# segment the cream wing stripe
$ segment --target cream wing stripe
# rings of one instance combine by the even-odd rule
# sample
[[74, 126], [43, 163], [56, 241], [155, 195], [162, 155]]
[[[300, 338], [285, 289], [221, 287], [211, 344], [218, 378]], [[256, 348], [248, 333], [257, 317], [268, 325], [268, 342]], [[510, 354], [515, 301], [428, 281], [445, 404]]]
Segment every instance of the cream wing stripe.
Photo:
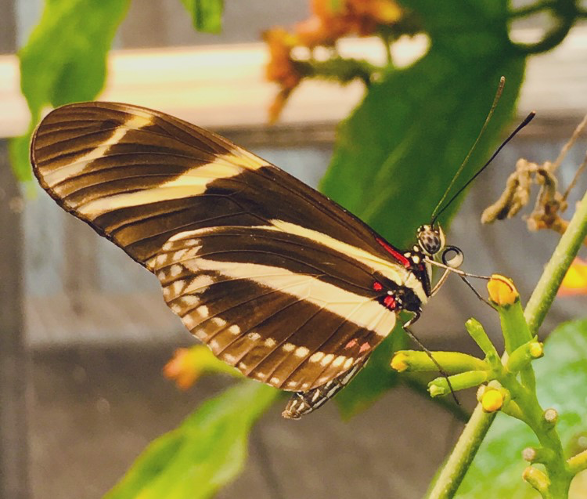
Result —
[[240, 263], [222, 262], [198, 258], [183, 264], [194, 272], [203, 271], [215, 271], [227, 277], [249, 279], [263, 286], [273, 289], [287, 289], [286, 293], [320, 306], [344, 319], [352, 315], [357, 306], [361, 306], [361, 314], [352, 317], [352, 322], [363, 328], [369, 328], [374, 327], [373, 331], [380, 336], [387, 336], [395, 324], [395, 312], [383, 310], [387, 316], [385, 320], [378, 320], [381, 316], [382, 306], [376, 301], [348, 291], [310, 276], [288, 271], [283, 268], [250, 263]]
[[44, 181], [52, 188], [57, 184], [65, 180], [76, 176], [83, 172], [89, 163], [107, 154], [108, 150], [113, 146], [119, 143], [129, 131], [137, 130], [148, 126], [152, 124], [152, 117], [142, 116], [136, 115], [122, 126], [117, 127], [111, 137], [80, 158], [76, 158], [74, 162], [63, 166], [52, 172], [48, 173], [43, 176]]
[[[424, 305], [427, 301], [427, 297], [422, 285], [415, 275], [400, 265], [385, 260], [362, 249], [334, 238], [326, 234], [285, 221], [274, 219], [270, 221], [273, 226], [254, 226], [250, 229], [263, 230], [293, 234], [321, 244], [342, 254], [350, 256], [369, 266], [373, 272], [377, 271], [401, 286], [408, 286], [414, 291]], [[209, 232], [211, 230], [205, 228], [176, 234], [169, 239], [170, 242], [191, 238], [196, 238]]]

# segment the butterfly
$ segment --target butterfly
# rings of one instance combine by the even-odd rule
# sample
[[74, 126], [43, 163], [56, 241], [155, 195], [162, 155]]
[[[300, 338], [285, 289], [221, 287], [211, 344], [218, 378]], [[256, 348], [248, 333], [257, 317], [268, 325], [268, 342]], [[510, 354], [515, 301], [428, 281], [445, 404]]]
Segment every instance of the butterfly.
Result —
[[432, 286], [432, 263], [448, 249], [442, 229], [435, 223], [418, 228], [415, 246], [402, 252], [341, 206], [275, 166], [218, 135], [161, 112], [127, 104], [94, 102], [71, 104], [51, 111], [33, 133], [30, 160], [39, 183], [62, 208], [90, 225], [96, 232], [112, 241], [159, 279], [167, 306], [181, 319], [186, 328], [209, 347], [216, 357], [237, 368], [245, 376], [293, 393], [283, 415], [294, 420], [320, 407], [346, 385], [365, 364], [375, 348], [391, 333], [400, 311], [412, 312], [415, 322], [423, 306], [443, 281]]

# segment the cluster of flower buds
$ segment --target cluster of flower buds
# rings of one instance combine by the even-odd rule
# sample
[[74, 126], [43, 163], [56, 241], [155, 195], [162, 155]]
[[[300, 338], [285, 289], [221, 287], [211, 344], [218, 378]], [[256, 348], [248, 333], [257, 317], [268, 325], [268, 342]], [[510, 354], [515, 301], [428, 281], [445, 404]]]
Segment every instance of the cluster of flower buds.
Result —
[[453, 391], [480, 386], [476, 396], [486, 412], [494, 412], [501, 409], [515, 416], [519, 411], [508, 387], [513, 387], [512, 379], [519, 375], [523, 377], [532, 360], [542, 357], [543, 347], [536, 337], [531, 337], [524, 319], [518, 293], [512, 281], [502, 275], [493, 275], [488, 283], [488, 291], [490, 300], [500, 314], [508, 356], [500, 358], [493, 344], [478, 321], [471, 319], [466, 323], [467, 330], [485, 354], [484, 359], [458, 352], [432, 352], [433, 361], [428, 353], [408, 350], [396, 352], [391, 362], [391, 367], [398, 371], [436, 371], [440, 365], [447, 376], [439, 377], [431, 381], [428, 386], [429, 392], [433, 397], [446, 395]]

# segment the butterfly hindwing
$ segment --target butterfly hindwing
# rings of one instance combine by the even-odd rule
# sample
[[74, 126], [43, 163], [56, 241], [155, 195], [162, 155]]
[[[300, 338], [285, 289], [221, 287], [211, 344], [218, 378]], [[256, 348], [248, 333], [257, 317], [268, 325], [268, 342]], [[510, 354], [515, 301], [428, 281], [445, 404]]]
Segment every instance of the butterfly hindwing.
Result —
[[308, 390], [321, 385], [347, 371], [371, 352], [391, 330], [395, 322], [395, 314], [381, 306], [376, 300], [378, 294], [371, 286], [373, 280], [367, 266], [343, 254], [324, 247], [320, 243], [270, 227], [223, 227], [202, 229], [178, 234], [165, 244], [156, 259], [155, 271], [162, 284], [167, 303], [182, 319], [187, 328], [207, 344], [218, 357], [235, 366], [246, 375], [286, 390]]

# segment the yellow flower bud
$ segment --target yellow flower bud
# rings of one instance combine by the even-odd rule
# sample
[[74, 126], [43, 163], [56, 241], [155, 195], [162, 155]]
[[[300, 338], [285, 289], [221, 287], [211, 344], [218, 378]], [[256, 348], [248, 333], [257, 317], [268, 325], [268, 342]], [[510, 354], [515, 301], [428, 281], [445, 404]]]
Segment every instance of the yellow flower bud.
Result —
[[512, 281], [507, 277], [497, 274], [493, 274], [487, 285], [489, 296], [492, 302], [499, 306], [508, 306], [513, 304], [518, 299], [519, 294]]
[[544, 353], [543, 348], [543, 344], [539, 342], [533, 342], [530, 346], [530, 355], [534, 358], [536, 359], [542, 357]]
[[481, 398], [481, 402], [484, 412], [494, 412], [498, 410], [503, 406], [504, 398], [503, 394], [499, 390], [491, 389], [486, 389]]
[[393, 357], [391, 361], [391, 368], [399, 372], [402, 372], [407, 370], [409, 366], [407, 362], [408, 356], [403, 352], [397, 352]]

